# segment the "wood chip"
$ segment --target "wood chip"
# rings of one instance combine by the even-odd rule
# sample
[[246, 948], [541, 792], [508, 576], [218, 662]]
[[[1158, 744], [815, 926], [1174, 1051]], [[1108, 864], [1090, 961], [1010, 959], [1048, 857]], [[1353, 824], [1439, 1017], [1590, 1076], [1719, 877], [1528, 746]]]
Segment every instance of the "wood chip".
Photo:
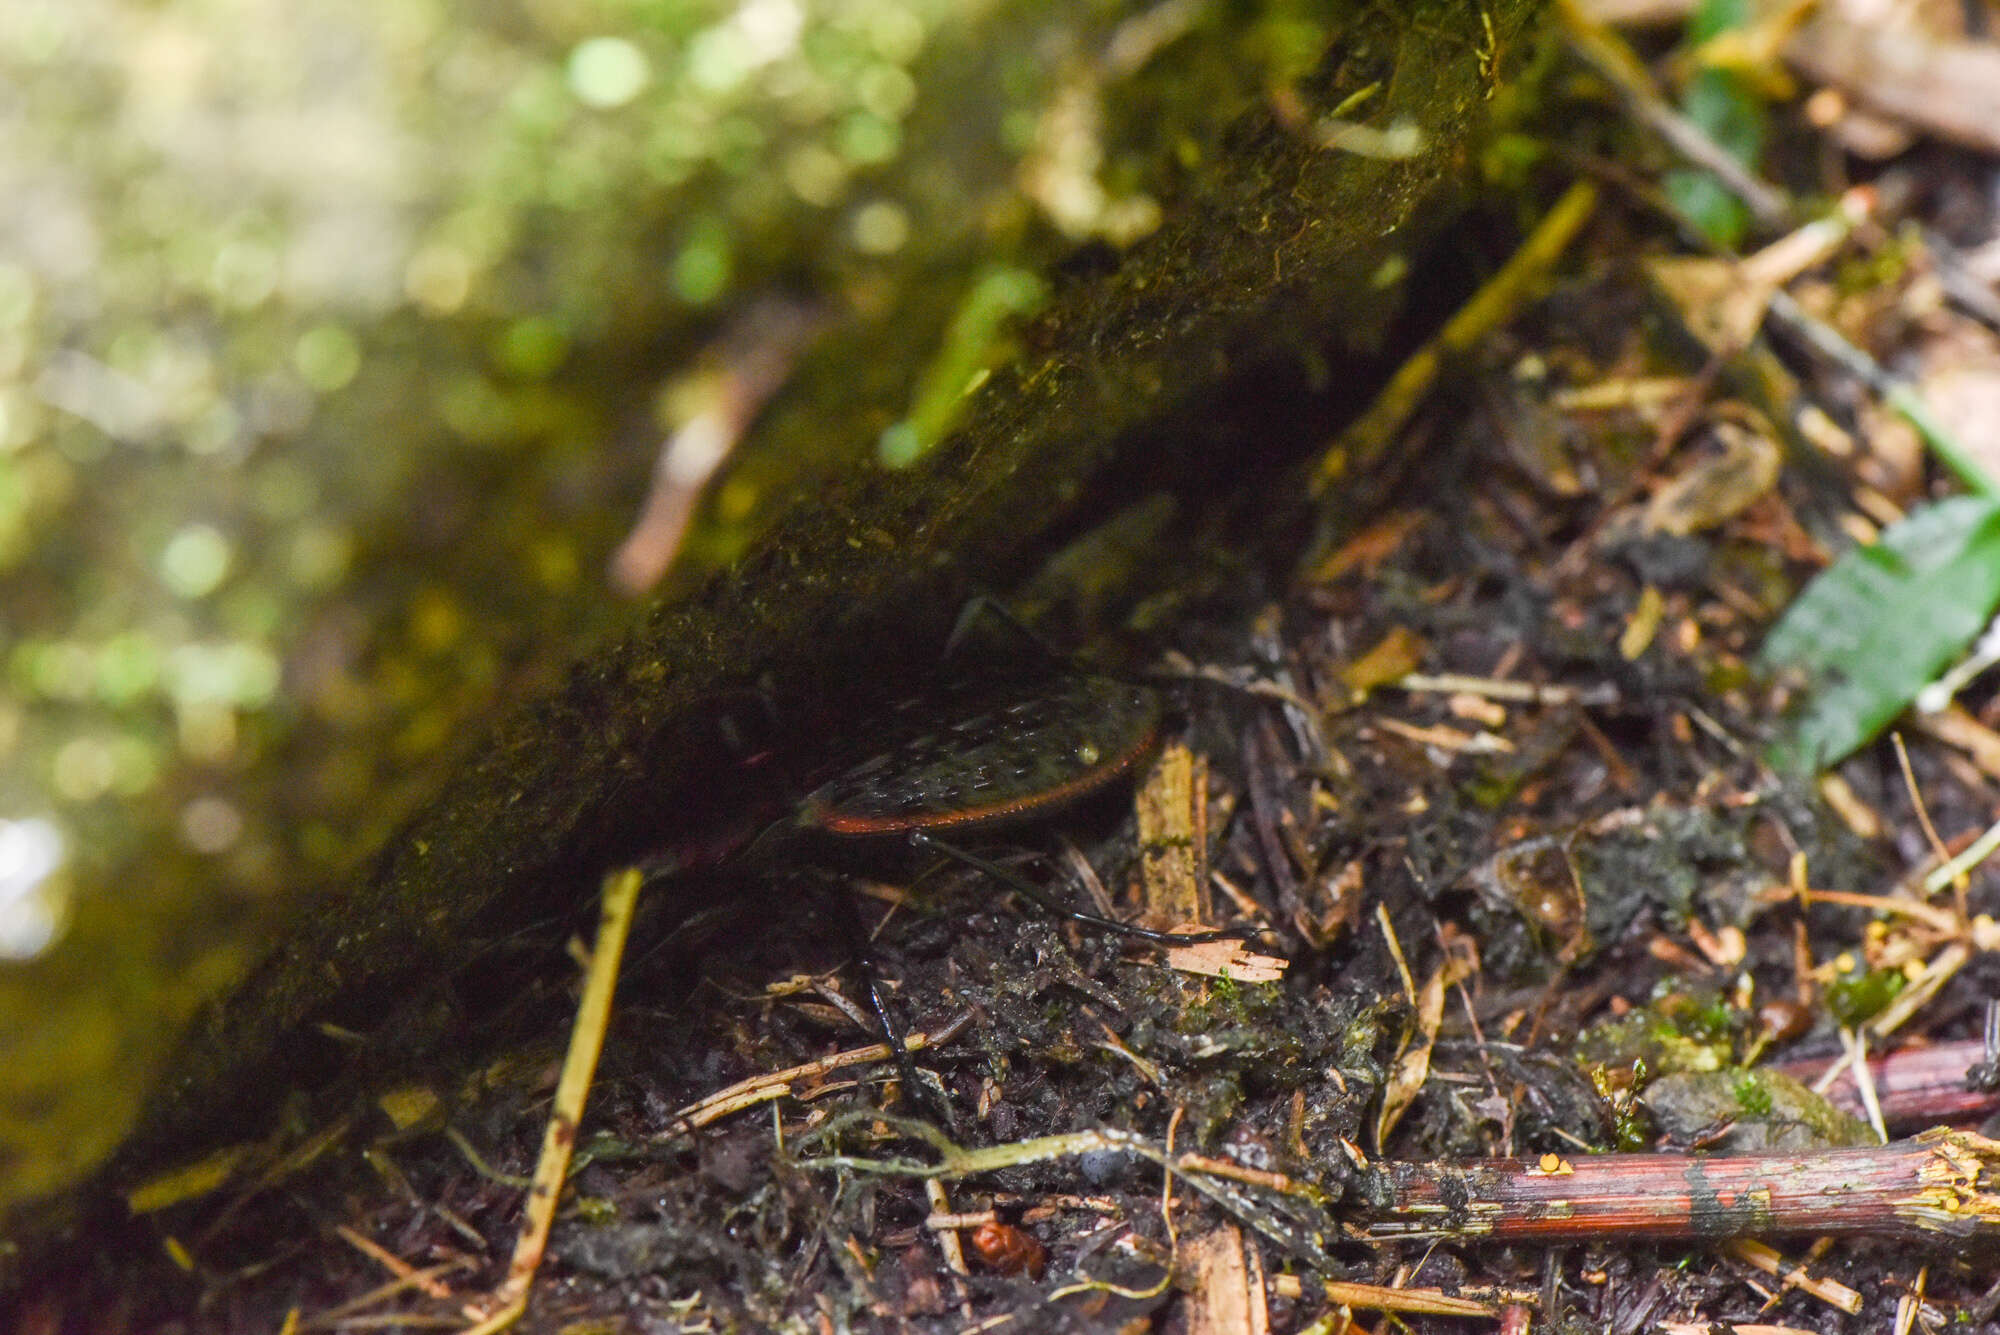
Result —
[[1276, 981], [1282, 977], [1289, 965], [1289, 960], [1255, 953], [1244, 941], [1223, 940], [1167, 949], [1164, 954], [1167, 966], [1180, 972], [1228, 979], [1235, 982], [1260, 983]]
[[1205, 905], [1205, 851], [1200, 808], [1206, 790], [1206, 760], [1193, 754], [1184, 743], [1168, 743], [1135, 798], [1139, 848], [1143, 916], [1150, 921], [1204, 924], [1212, 922]]
[[1186, 1250], [1196, 1289], [1189, 1296], [1189, 1335], [1269, 1335], [1270, 1319], [1263, 1283], [1252, 1284], [1242, 1233], [1232, 1226], [1225, 1226], [1191, 1241]]

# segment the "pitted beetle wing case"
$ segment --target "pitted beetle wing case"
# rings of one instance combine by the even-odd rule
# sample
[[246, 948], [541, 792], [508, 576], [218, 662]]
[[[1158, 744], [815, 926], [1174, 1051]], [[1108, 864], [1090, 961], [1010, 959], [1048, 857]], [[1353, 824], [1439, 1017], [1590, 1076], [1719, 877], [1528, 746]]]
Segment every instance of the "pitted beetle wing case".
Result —
[[993, 699], [958, 720], [908, 736], [812, 792], [804, 801], [799, 824], [835, 835], [857, 837], [921, 830], [966, 829], [1031, 819], [1086, 796], [1139, 769], [1158, 746], [1163, 706], [1159, 694], [1147, 688], [1101, 676], [1073, 675], [1039, 683]]

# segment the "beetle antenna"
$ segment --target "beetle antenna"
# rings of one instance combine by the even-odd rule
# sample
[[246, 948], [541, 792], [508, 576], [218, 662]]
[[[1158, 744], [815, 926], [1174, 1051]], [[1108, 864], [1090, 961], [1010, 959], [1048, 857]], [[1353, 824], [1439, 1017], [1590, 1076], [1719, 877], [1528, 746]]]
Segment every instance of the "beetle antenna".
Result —
[[909, 831], [908, 841], [918, 849], [937, 853], [971, 867], [1000, 881], [1052, 915], [1128, 937], [1164, 946], [1181, 946], [1227, 940], [1252, 940], [1258, 932], [1256, 928], [1225, 928], [1186, 933], [1153, 930], [1069, 908], [1057, 902], [1043, 889], [1012, 870], [960, 847], [940, 840], [922, 829]]
[[941, 657], [948, 660], [960, 650], [983, 615], [1006, 627], [1054, 666], [1066, 663], [1070, 660], [1000, 600], [986, 593], [975, 593], [968, 598], [959, 613], [945, 643]]

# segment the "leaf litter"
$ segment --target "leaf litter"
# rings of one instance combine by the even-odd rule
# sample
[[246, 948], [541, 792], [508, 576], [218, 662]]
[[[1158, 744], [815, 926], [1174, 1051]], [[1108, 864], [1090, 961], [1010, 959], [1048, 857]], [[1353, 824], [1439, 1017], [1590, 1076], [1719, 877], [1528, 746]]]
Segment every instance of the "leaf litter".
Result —
[[[1070, 899], [1135, 917], [1151, 906], [1264, 929], [1260, 941], [1150, 950], [1039, 917], [966, 869], [904, 866], [868, 913], [878, 968], [952, 1112], [949, 1128], [910, 1119], [807, 894], [726, 887], [704, 916], [642, 920], [529, 1324], [534, 1328], [1339, 1329], [1351, 1308], [1396, 1309], [1413, 1329], [1458, 1329], [1462, 1314], [1630, 1331], [1738, 1322], [1801, 1330], [1990, 1319], [1996, 1300], [1981, 1269], [1948, 1245], [1785, 1238], [1696, 1249], [1577, 1236], [1547, 1259], [1467, 1238], [1451, 1249], [1364, 1238], [1384, 1160], [1451, 1167], [1499, 1155], [1567, 1191], [1611, 1150], [1697, 1150], [1783, 1134], [1822, 1148], [1992, 1115], [1965, 1078], [1992, 1067], [1996, 881], [1986, 865], [1953, 862], [2000, 809], [2000, 691], [1969, 675], [1943, 728], [1913, 718], [1901, 751], [1872, 739], [1979, 634], [2000, 595], [1991, 505], [1948, 452], [1912, 464], [1891, 422], [1913, 418], [1907, 385], [1866, 369], [1993, 343], [1980, 314], [1937, 299], [1922, 199], [1903, 178], [1970, 179], [1978, 162], [1960, 151], [1887, 166], [1780, 278], [1760, 269], [1726, 327], [1614, 256], [1634, 242], [1666, 256], [1686, 233], [1624, 177], [1567, 223], [1574, 252], [1538, 300], [1517, 296], [1464, 345], [1461, 384], [1427, 380], [1372, 429], [1432, 433], [1427, 468], [1395, 485], [1388, 516], [1355, 533], [1331, 529], [1280, 589], [1239, 573], [1179, 609], [1149, 650], [1185, 665], [1169, 779], [1141, 783], [1137, 806], [1080, 811], [1017, 846]], [[305, 1329], [460, 1318], [515, 1227], [519, 1188], [449, 1148], [428, 1116], [238, 1187], [192, 1190], [149, 1215], [201, 1294], [193, 1328]], [[549, 1064], [499, 1061], [425, 1101], [484, 1157], [512, 1172], [532, 1159]], [[530, 986], [510, 1010], [522, 1033], [560, 1026], [568, 997], [559, 977]], [[1963, 1207], [1983, 1209], [1975, 1140], [1951, 1142]], [[1990, 211], [1955, 228], [2000, 237]], [[307, 1245], [324, 1219], [345, 1242]]]

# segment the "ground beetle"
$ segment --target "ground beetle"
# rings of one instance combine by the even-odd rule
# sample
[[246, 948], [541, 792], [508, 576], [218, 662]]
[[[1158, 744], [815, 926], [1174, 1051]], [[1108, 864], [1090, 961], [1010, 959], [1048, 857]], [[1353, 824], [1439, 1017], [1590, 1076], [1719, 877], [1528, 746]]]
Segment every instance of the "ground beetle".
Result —
[[[748, 866], [769, 865], [785, 855], [812, 861], [814, 844], [859, 850], [898, 843], [943, 855], [987, 873], [1056, 915], [1159, 944], [1182, 945], [1245, 937], [1245, 929], [1174, 933], [1154, 931], [1060, 906], [1027, 878], [949, 841], [1044, 818], [1132, 777], [1150, 760], [1160, 744], [1166, 706], [1153, 688], [1102, 675], [1066, 670], [957, 689], [938, 704], [920, 702], [861, 735], [877, 735], [882, 749], [810, 791], [790, 815], [768, 824], [736, 861]], [[886, 1010], [851, 905], [846, 916], [872, 1009], [909, 1086], [922, 1089]], [[688, 866], [688, 859], [668, 856], [651, 864], [655, 874]]]

